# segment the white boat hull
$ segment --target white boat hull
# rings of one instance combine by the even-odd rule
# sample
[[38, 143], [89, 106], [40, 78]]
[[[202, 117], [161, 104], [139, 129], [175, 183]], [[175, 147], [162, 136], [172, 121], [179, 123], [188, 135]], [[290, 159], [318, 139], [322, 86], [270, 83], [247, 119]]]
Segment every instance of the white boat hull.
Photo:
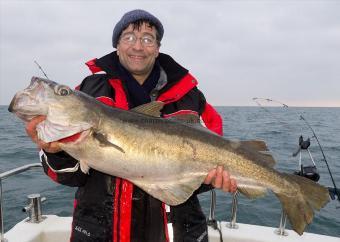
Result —
[[[24, 220], [15, 225], [12, 229], [5, 233], [5, 238], [10, 242], [69, 242], [72, 219], [71, 217], [61, 217], [54, 215], [46, 215], [46, 219], [40, 223], [29, 223]], [[255, 225], [244, 224], [238, 223], [238, 229], [231, 229], [227, 227], [227, 222], [219, 222], [218, 225], [222, 233], [223, 242], [272, 242], [276, 241], [289, 242], [340, 242], [340, 238], [310, 233], [305, 233], [301, 236], [291, 230], [286, 230], [288, 234], [287, 236], [280, 236], [274, 233], [275, 228]], [[209, 226], [209, 242], [220, 242], [220, 233]], [[172, 237], [172, 228], [170, 223], [169, 225], [169, 233], [171, 239]]]

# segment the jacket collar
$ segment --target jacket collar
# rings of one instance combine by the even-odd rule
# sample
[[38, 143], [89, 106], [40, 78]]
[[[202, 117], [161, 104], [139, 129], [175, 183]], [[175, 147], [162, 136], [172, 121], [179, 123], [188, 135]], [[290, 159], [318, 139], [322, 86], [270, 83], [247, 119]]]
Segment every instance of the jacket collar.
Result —
[[[164, 53], [160, 53], [156, 60], [157, 60], [165, 72], [167, 76], [167, 81], [168, 83], [165, 89], [169, 88], [183, 78], [189, 71], [183, 67], [176, 62], [172, 57]], [[102, 70], [107, 73], [111, 78], [115, 78], [122, 79], [122, 77], [119, 73], [119, 59], [116, 50], [98, 59], [90, 60], [92, 61], [87, 62], [87, 64], [92, 71], [94, 69], [98, 71]], [[93, 64], [91, 68], [88, 63], [92, 63]]]

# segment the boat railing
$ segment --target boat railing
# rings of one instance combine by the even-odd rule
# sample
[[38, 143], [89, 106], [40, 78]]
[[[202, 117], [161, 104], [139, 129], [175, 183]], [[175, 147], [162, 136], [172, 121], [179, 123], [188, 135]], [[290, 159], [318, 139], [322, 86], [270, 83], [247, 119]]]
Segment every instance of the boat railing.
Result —
[[231, 219], [229, 223], [228, 222], [227, 226], [232, 229], [237, 229], [238, 227], [237, 223], [236, 225], [237, 210], [238, 198], [237, 200], [238, 196], [238, 192], [236, 191], [233, 195], [232, 204], [231, 215]]
[[275, 233], [282, 236], [287, 236], [288, 234], [285, 230], [286, 223], [287, 219], [287, 216], [283, 210], [282, 209], [280, 221], [279, 228], [275, 230]]
[[[33, 168], [42, 167], [41, 163], [34, 163], [26, 165], [1, 173], [0, 176], [0, 242], [4, 242], [8, 241], [4, 238], [4, 231], [3, 208], [2, 181], [7, 178], [24, 172]], [[31, 215], [33, 222], [38, 220], [38, 222], [42, 219], [41, 215], [41, 211], [40, 204], [46, 198], [41, 198], [39, 194], [32, 194], [29, 198], [31, 202], [29, 206], [25, 207], [25, 211], [29, 211], [32, 207]], [[229, 223], [227, 223], [227, 227], [231, 229], [237, 229], [238, 225], [236, 224], [238, 197], [238, 192], [236, 191], [233, 195], [232, 205], [231, 210], [231, 218]], [[211, 192], [211, 198], [209, 215], [208, 220], [208, 224], [213, 226], [214, 228], [218, 226], [215, 218], [216, 198], [216, 193], [214, 189]], [[280, 220], [280, 224], [278, 229], [274, 231], [276, 234], [286, 236], [287, 232], [285, 231], [286, 221], [286, 216], [284, 212], [282, 212]]]
[[[237, 212], [238, 198], [238, 191], [236, 191], [233, 195], [231, 210], [231, 217], [230, 221], [226, 226], [231, 229], [238, 229], [238, 225], [236, 223]], [[214, 189], [211, 190], [211, 195], [210, 208], [208, 220], [208, 225], [213, 226], [213, 228], [217, 228], [215, 216], [216, 200], [216, 193]], [[287, 236], [288, 234], [285, 230], [287, 216], [282, 210], [279, 227], [273, 232], [278, 235], [283, 236]]]
[[[4, 237], [4, 229], [3, 210], [3, 202], [2, 185], [2, 181], [7, 178], [24, 172], [33, 168], [42, 167], [41, 163], [33, 163], [31, 164], [30, 164], [18, 167], [8, 171], [4, 172], [0, 174], [0, 240], [1, 242], [5, 242], [7, 241]], [[37, 206], [35, 202], [34, 206]]]

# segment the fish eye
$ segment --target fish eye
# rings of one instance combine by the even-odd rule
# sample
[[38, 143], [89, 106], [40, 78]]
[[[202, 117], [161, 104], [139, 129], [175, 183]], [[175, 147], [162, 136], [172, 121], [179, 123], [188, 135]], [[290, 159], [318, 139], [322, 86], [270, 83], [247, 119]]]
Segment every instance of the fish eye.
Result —
[[60, 91], [60, 95], [63, 96], [65, 96], [69, 94], [68, 90], [66, 89], [61, 89]]
[[70, 92], [72, 92], [70, 88], [66, 86], [57, 86], [57, 87], [55, 91], [56, 94], [62, 96], [66, 96], [70, 94], [72, 93]]

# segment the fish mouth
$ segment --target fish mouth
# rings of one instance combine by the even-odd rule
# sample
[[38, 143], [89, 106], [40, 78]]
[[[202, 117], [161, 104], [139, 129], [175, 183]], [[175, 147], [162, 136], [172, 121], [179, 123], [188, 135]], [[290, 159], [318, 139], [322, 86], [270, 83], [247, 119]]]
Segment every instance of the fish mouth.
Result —
[[37, 116], [42, 115], [46, 115], [45, 109], [42, 107], [36, 107], [38, 103], [33, 103], [27, 104], [27, 98], [23, 99], [20, 95], [17, 99], [17, 94], [12, 100], [8, 108], [8, 111], [15, 114], [17, 117], [26, 122], [30, 121], [32, 119]]
[[30, 120], [34, 117], [37, 115], [32, 115], [32, 113], [26, 112], [23, 110], [19, 110], [18, 107], [18, 99], [20, 98], [17, 98], [18, 94], [16, 94], [14, 98], [12, 100], [8, 108], [8, 111], [12, 113], [14, 113], [21, 119], [25, 121], [29, 121]]
[[33, 77], [29, 86], [21, 91], [17, 92], [12, 99], [8, 107], [8, 111], [17, 115], [21, 119], [26, 122], [29, 121], [36, 116], [41, 115], [46, 115], [46, 108], [42, 101], [45, 97], [44, 92], [45, 94], [45, 87], [38, 81]]
[[[19, 103], [22, 102], [26, 102], [28, 101], [24, 99], [28, 99], [30, 101], [32, 101], [33, 98], [30, 96], [35, 96], [40, 92], [44, 91], [44, 89], [43, 85], [41, 85], [42, 80], [46, 80], [41, 78], [36, 77], [32, 77], [29, 86], [27, 87], [23, 90], [16, 93], [12, 99], [10, 104], [8, 108], [8, 111], [13, 113], [16, 112], [16, 106], [19, 106]], [[52, 81], [51, 84], [49, 85], [52, 85]]]
[[14, 108], [13, 108], [15, 104], [15, 99], [17, 98], [14, 97], [11, 102], [8, 108], [8, 111], [12, 113], [14, 112]]

